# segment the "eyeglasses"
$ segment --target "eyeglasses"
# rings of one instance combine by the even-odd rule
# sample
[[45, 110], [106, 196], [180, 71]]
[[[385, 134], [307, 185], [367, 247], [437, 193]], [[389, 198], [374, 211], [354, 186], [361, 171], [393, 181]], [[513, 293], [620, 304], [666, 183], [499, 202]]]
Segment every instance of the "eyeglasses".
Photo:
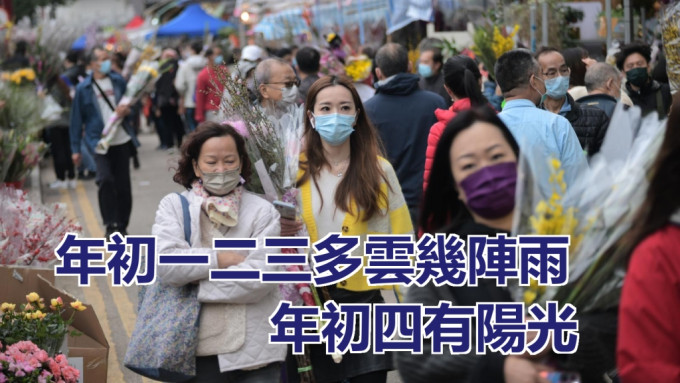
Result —
[[292, 81], [280, 82], [275, 82], [267, 83], [267, 85], [278, 84], [280, 84], [284, 85], [285, 88], [291, 88], [294, 86], [299, 86], [300, 84], [300, 80], [296, 78], [296, 79]]
[[554, 69], [552, 69], [545, 73], [543, 73], [543, 76], [548, 79], [555, 78], [558, 74], [561, 76], [569, 76], [570, 74], [570, 68], [565, 66], [565, 67], [560, 68], [559, 71]]

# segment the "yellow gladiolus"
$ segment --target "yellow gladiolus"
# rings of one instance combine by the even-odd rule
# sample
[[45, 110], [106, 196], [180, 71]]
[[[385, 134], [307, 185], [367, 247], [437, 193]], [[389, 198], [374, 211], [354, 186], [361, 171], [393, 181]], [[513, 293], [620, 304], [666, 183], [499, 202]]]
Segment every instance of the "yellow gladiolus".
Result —
[[38, 301], [40, 298], [38, 294], [34, 292], [32, 292], [27, 295], [26, 296], [27, 301], [31, 303]]

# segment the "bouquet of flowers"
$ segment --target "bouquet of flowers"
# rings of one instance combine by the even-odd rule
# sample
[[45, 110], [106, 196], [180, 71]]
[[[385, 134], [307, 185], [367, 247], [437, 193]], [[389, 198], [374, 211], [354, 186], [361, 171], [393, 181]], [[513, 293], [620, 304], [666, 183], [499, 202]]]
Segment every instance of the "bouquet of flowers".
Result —
[[[155, 82], [159, 75], [159, 62], [143, 62], [128, 82], [125, 94], [117, 105], [131, 105], [135, 103], [141, 98], [143, 94], [149, 91], [154, 86]], [[106, 123], [102, 133], [102, 137], [95, 148], [95, 152], [99, 154], [106, 154], [111, 142], [122, 122], [123, 118], [113, 113]]]
[[[264, 108], [252, 105], [248, 97], [248, 91], [246, 82], [241, 75], [231, 76], [226, 69], [219, 67], [216, 71], [218, 80], [224, 87], [225, 98], [220, 92], [221, 102], [220, 109], [227, 119], [242, 122], [247, 131], [246, 144], [266, 197], [271, 201], [278, 200], [294, 205], [299, 216], [297, 198], [298, 190], [296, 186], [300, 154], [302, 147], [302, 137], [304, 130], [304, 106], [292, 105], [279, 117], [267, 114]], [[316, 292], [309, 284], [301, 283], [293, 285], [281, 283], [280, 288], [283, 298], [299, 304], [312, 305], [320, 305]], [[311, 370], [311, 362], [307, 355], [298, 355], [296, 357], [300, 370], [300, 381], [308, 383], [315, 381]], [[290, 266], [285, 270], [292, 272], [305, 270], [300, 266]], [[282, 249], [282, 253], [296, 253], [297, 249]], [[302, 236], [306, 235], [306, 228], [297, 234]]]
[[0, 264], [39, 267], [51, 267], [56, 260], [54, 250], [66, 233], [79, 232], [83, 229], [72, 220], [66, 217], [64, 205], [56, 204], [50, 207], [42, 205], [36, 205], [26, 198], [24, 191], [2, 186], [0, 190]]
[[29, 78], [35, 79], [35, 75], [31, 69], [17, 71], [9, 77], [9, 82], [0, 83], [0, 101], [4, 102], [0, 110], [0, 181], [8, 183], [21, 183], [25, 176], [35, 167], [46, 150], [46, 146], [38, 137], [43, 124], [42, 115], [42, 103], [36, 93], [34, 87], [20, 85]]
[[[559, 161], [551, 160], [548, 172], [540, 168], [541, 160], [532, 161], [520, 160], [514, 230], [514, 234], [567, 234], [571, 235], [569, 274], [570, 281], [566, 286], [539, 288], [534, 282], [526, 289], [520, 289], [527, 305], [536, 301], [559, 300], [562, 304], [571, 303], [581, 312], [611, 309], [618, 305], [626, 264], [626, 257], [629, 250], [621, 241], [630, 228], [635, 214], [645, 198], [648, 174], [661, 144], [666, 125], [665, 121], [659, 121], [655, 112], [641, 120], [639, 107], [625, 111], [619, 103], [610, 123], [617, 130], [611, 129], [607, 132], [601, 151], [592, 158], [590, 165], [573, 185], [564, 185]], [[534, 180], [549, 177], [555, 191], [552, 196], [545, 196], [534, 186]], [[533, 163], [531, 170], [526, 163]], [[531, 154], [522, 153], [523, 157]]]
[[21, 341], [6, 347], [0, 342], [0, 350], [4, 349], [4, 352], [0, 353], [0, 382], [35, 383], [61, 382], [68, 383], [75, 383], [79, 381], [80, 371], [69, 365], [67, 359], [63, 354], [59, 354], [54, 357], [50, 357], [47, 352], [41, 349], [30, 341]]
[[511, 33], [502, 33], [501, 28], [497, 25], [493, 25], [493, 28], [490, 32], [485, 26], [476, 26], [473, 38], [474, 44], [471, 49], [484, 65], [489, 72], [493, 75], [495, 63], [501, 55], [513, 49], [515, 44], [514, 39], [520, 29], [520, 25], [515, 25]]
[[79, 301], [71, 302], [71, 313], [68, 319], [64, 319], [67, 313], [61, 297], [51, 298], [49, 310], [46, 306], [45, 300], [36, 293], [31, 291], [26, 297], [27, 303], [21, 305], [17, 312], [17, 304], [4, 302], [0, 307], [0, 341], [4, 344], [12, 344], [22, 341], [30, 341], [52, 356], [57, 354], [60, 350], [67, 334], [78, 335], [77, 331], [68, 331], [76, 311], [83, 311], [87, 308]]

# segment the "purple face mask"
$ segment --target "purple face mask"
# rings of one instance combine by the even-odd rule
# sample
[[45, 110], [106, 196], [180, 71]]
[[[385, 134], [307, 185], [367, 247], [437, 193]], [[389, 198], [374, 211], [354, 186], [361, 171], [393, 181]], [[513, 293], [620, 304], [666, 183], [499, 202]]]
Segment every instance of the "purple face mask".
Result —
[[481, 169], [465, 178], [460, 184], [467, 198], [467, 205], [470, 210], [483, 218], [492, 219], [503, 217], [510, 213], [514, 209], [515, 199], [515, 189], [517, 177], [517, 162], [505, 162], [499, 164], [488, 166]]

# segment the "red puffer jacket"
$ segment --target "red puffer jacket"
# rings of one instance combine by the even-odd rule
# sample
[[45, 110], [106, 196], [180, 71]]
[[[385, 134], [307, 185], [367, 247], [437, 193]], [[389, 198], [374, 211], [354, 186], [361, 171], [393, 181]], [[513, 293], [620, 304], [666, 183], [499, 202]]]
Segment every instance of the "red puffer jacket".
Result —
[[680, 322], [680, 225], [670, 224], [649, 236], [637, 246], [633, 253], [624, 282], [619, 310], [619, 320], [617, 354], [617, 363], [621, 381], [627, 383], [643, 382], [647, 383], [680, 382], [680, 334], [677, 327]]
[[471, 108], [470, 98], [458, 99], [449, 109], [435, 109], [435, 115], [438, 120], [431, 128], [429, 133], [426, 154], [424, 173], [424, 183], [423, 190], [427, 189], [430, 171], [432, 167], [436, 149], [438, 142], [448, 122], [460, 112]]

